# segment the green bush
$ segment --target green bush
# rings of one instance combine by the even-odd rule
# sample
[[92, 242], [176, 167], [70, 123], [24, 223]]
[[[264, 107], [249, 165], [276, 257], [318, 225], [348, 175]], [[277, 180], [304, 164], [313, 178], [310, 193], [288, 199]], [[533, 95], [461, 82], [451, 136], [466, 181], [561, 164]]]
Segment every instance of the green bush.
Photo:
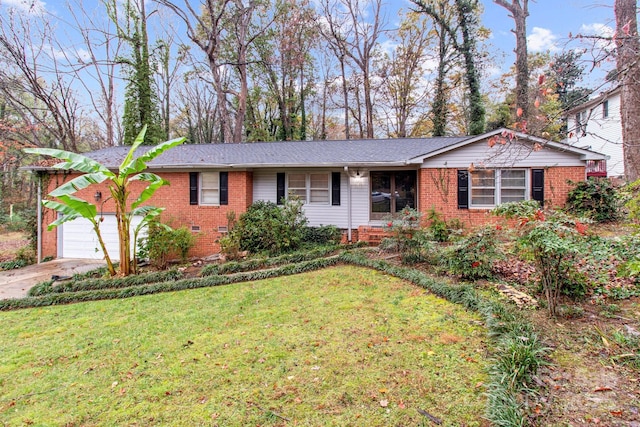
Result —
[[464, 279], [474, 280], [484, 278], [490, 278], [493, 274], [493, 266], [495, 262], [503, 257], [498, 246], [496, 229], [492, 227], [485, 227], [460, 240], [454, 245], [444, 250], [442, 261], [445, 267], [450, 273], [459, 276]]
[[316, 245], [336, 244], [341, 242], [342, 234], [341, 230], [335, 226], [332, 225], [322, 226], [316, 227], [304, 227], [301, 231], [302, 237], [301, 235], [302, 240], [305, 244]]
[[581, 250], [584, 246], [584, 225], [575, 219], [561, 212], [534, 210], [529, 202], [503, 204], [494, 209], [494, 214], [503, 216], [507, 218], [518, 218], [520, 223], [520, 235], [517, 242], [522, 255], [533, 261], [544, 291], [550, 316], [556, 316], [556, 307], [561, 294], [579, 294], [586, 285], [586, 278], [577, 273], [576, 266], [576, 260]]
[[391, 251], [399, 253], [404, 264], [414, 264], [428, 260], [430, 255], [433, 251], [434, 246], [420, 227], [421, 217], [421, 213], [414, 209], [406, 207], [398, 214], [385, 218], [384, 230], [390, 235], [381, 241], [380, 245], [380, 249], [384, 251]]
[[204, 276], [230, 274], [277, 267], [284, 265], [314, 260], [319, 258], [326, 257], [336, 252], [338, 245], [320, 246], [310, 250], [299, 251], [292, 253], [271, 257], [250, 259], [243, 261], [231, 261], [221, 264], [209, 264], [202, 268], [201, 275]]
[[432, 207], [428, 212], [426, 218], [429, 222], [428, 228], [434, 240], [441, 242], [445, 242], [449, 240], [451, 234], [451, 230], [448, 225], [446, 221], [442, 219], [439, 213]]
[[590, 178], [585, 181], [576, 182], [568, 181], [574, 187], [569, 193], [567, 198], [566, 207], [567, 212], [578, 217], [585, 217], [600, 223], [616, 221], [620, 218], [621, 198], [618, 189], [612, 185], [608, 179], [596, 178]]
[[146, 238], [141, 239], [139, 258], [148, 258], [151, 264], [158, 269], [165, 269], [167, 268], [170, 257], [179, 257], [183, 263], [187, 260], [188, 253], [195, 245], [195, 237], [186, 226], [175, 229], [170, 228], [169, 226], [158, 221], [151, 221], [148, 226]]
[[10, 261], [0, 262], [0, 271], [5, 271], [14, 269], [18, 269], [26, 266], [29, 265], [28, 263], [23, 260], [14, 260]]
[[299, 248], [302, 242], [303, 230], [306, 225], [307, 221], [302, 212], [302, 202], [293, 198], [286, 200], [284, 206], [280, 207], [273, 202], [263, 201], [254, 202], [239, 218], [236, 224], [229, 232], [228, 236], [231, 240], [223, 242], [226, 248], [233, 248], [237, 245], [241, 251], [247, 251], [253, 254], [264, 253], [270, 255], [275, 255], [295, 250]]

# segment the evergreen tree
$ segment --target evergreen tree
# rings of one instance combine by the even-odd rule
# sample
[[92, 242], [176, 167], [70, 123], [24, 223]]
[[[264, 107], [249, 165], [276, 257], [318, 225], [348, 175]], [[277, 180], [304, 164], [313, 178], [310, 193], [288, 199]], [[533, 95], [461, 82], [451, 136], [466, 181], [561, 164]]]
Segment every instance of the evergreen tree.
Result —
[[[144, 0], [126, 0], [123, 6], [118, 0], [108, 0], [107, 9], [111, 20], [116, 24], [119, 38], [125, 41], [131, 47], [131, 58], [120, 58], [120, 62], [127, 68], [127, 81], [123, 119], [124, 141], [125, 145], [131, 145], [144, 126], [147, 126], [145, 144], [153, 145], [165, 140], [167, 136], [163, 128], [160, 114], [158, 97], [153, 88], [152, 82], [153, 78], [150, 65], [149, 44], [147, 26], [147, 18]], [[124, 11], [124, 17], [118, 13], [121, 7]]]

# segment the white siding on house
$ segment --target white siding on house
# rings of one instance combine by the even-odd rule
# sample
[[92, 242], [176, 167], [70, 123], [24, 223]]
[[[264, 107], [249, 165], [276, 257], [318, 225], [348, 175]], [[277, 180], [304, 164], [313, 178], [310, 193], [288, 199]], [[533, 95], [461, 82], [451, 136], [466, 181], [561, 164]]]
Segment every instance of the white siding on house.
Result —
[[[576, 108], [567, 116], [568, 126], [568, 143], [577, 147], [586, 148], [605, 154], [610, 157], [607, 161], [607, 176], [619, 176], [624, 175], [623, 146], [620, 110], [620, 98], [619, 91], [614, 91], [594, 104], [593, 101], [585, 104], [585, 108]], [[604, 101], [608, 101], [608, 117], [603, 117]], [[582, 124], [578, 127], [577, 114], [581, 117]]]
[[354, 229], [362, 225], [370, 225], [371, 221], [370, 220], [370, 183], [368, 175], [358, 178], [351, 178], [352, 212], [352, 226]]
[[584, 161], [574, 154], [558, 150], [551, 147], [544, 146], [535, 151], [532, 144], [513, 140], [504, 144], [496, 143], [493, 147], [489, 146], [487, 140], [482, 140], [425, 160], [421, 168], [468, 168], [472, 163], [477, 168], [485, 167], [490, 168], [525, 167], [560, 166], [584, 166]]
[[[333, 225], [344, 229], [348, 228], [348, 204], [349, 200], [348, 175], [341, 169], [341, 183], [340, 188], [341, 198], [339, 206], [316, 204], [305, 204], [303, 208], [305, 215], [309, 221], [310, 226]], [[367, 178], [350, 178], [352, 183], [351, 191], [352, 215], [351, 228], [355, 229], [360, 225], [367, 225], [369, 221], [369, 184]], [[253, 171], [253, 200], [269, 201], [276, 203], [276, 178], [278, 172], [287, 172], [288, 170], [261, 169]], [[321, 169], [294, 169], [298, 173], [321, 172], [331, 173], [339, 170]]]

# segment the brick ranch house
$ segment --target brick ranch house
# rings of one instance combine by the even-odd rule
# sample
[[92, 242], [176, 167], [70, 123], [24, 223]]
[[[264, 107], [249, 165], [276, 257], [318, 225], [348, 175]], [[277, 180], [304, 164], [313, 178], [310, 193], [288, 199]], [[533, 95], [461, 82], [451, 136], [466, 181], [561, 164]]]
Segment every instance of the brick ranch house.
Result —
[[[350, 241], [365, 240], [383, 225], [383, 219], [407, 206], [425, 212], [434, 209], [446, 220], [456, 219], [471, 227], [496, 221], [488, 211], [502, 202], [533, 199], [550, 206], [563, 206], [571, 186], [568, 181], [583, 181], [588, 176], [587, 165], [606, 161], [606, 156], [589, 150], [502, 129], [477, 136], [363, 140], [181, 145], [162, 154], [149, 164], [149, 169], [172, 183], [160, 189], [151, 200], [151, 204], [166, 208], [161, 218], [175, 227], [185, 225], [197, 235], [197, 244], [190, 255], [205, 256], [219, 252], [218, 239], [226, 232], [230, 213], [241, 214], [256, 200], [277, 202], [292, 193], [304, 200], [304, 212], [311, 226], [334, 225], [344, 230], [345, 239]], [[54, 220], [56, 213], [44, 208], [39, 217], [39, 257], [103, 258], [88, 221], [79, 218], [47, 232], [47, 225]], [[104, 219], [101, 228], [111, 255], [118, 256], [114, 208], [105, 182], [80, 191], [77, 195], [86, 200], [96, 200], [101, 205]], [[44, 165], [27, 168], [41, 177], [45, 195], [74, 176]], [[130, 148], [121, 146], [90, 152], [87, 156], [116, 169]]]

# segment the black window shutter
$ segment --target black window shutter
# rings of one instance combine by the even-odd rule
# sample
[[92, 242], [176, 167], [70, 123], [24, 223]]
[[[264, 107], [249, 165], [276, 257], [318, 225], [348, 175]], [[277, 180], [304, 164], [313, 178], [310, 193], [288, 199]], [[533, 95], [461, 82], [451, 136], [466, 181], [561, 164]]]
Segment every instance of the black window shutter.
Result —
[[220, 186], [219, 191], [220, 191], [219, 195], [220, 199], [219, 201], [220, 205], [228, 205], [228, 172], [220, 172], [219, 175], [219, 184]]
[[189, 187], [190, 205], [197, 205], [198, 203], [198, 182], [199, 176], [198, 172], [190, 172], [189, 175], [189, 182], [190, 186]]
[[540, 203], [540, 207], [544, 205], [544, 169], [532, 169], [532, 199], [537, 201]]
[[285, 173], [277, 173], [277, 202], [278, 206], [283, 204], [283, 200], [285, 197]]
[[458, 209], [468, 209], [469, 205], [469, 184], [468, 171], [464, 170], [458, 170]]
[[340, 187], [341, 181], [341, 172], [332, 172], [331, 176], [332, 200], [332, 206], [339, 206], [341, 203]]

